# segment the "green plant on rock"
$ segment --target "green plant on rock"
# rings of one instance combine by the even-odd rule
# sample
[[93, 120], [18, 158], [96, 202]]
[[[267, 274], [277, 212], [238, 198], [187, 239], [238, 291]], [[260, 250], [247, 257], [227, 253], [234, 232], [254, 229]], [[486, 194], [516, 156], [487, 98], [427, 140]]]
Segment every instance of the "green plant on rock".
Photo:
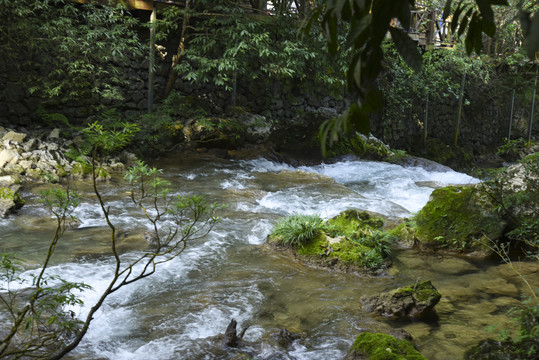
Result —
[[537, 205], [539, 201], [539, 156], [535, 153], [527, 156], [518, 164], [494, 173], [490, 178], [483, 182], [480, 188], [495, 204], [495, 210], [504, 217], [509, 224], [508, 230], [504, 235], [517, 245], [525, 250], [530, 251], [530, 255], [536, 256], [539, 252], [539, 209]]
[[426, 358], [418, 352], [410, 342], [406, 340], [399, 340], [390, 335], [379, 333], [364, 332], [357, 336], [353, 344], [348, 353], [350, 358], [365, 358], [371, 360], [426, 360]]
[[383, 220], [371, 217], [368, 213], [355, 210], [348, 210], [325, 222], [318, 215], [295, 215], [281, 219], [274, 227], [270, 235], [270, 241], [294, 247], [298, 254], [316, 262], [330, 266], [337, 264], [342, 267], [356, 270], [364, 270], [371, 271], [383, 268], [388, 264], [388, 257], [390, 253], [390, 236], [380, 231], [383, 225]]
[[352, 209], [344, 211], [327, 222], [327, 232], [331, 237], [344, 236], [354, 239], [359, 239], [363, 237], [369, 237], [375, 232], [382, 229], [384, 222], [382, 218], [373, 217], [366, 212]]
[[502, 216], [494, 211], [495, 206], [489, 197], [477, 188], [473, 186], [448, 186], [433, 191], [430, 201], [415, 215], [416, 229], [415, 235], [421, 245], [434, 248], [446, 248], [458, 251], [469, 251], [490, 252], [488, 245], [488, 239], [498, 239], [502, 236], [506, 226]]
[[503, 145], [498, 148], [497, 155], [501, 156], [508, 160], [516, 160], [529, 148], [535, 143], [531, 142], [527, 142], [524, 138], [516, 138], [518, 139], [509, 140]]
[[391, 252], [392, 237], [390, 234], [380, 231], [376, 231], [371, 235], [360, 238], [357, 242], [364, 246], [366, 246], [374, 250], [378, 254], [379, 254], [383, 257], [389, 256]]
[[281, 244], [298, 247], [306, 244], [317, 236], [324, 228], [325, 222], [317, 215], [295, 215], [286, 217], [278, 221], [273, 228], [270, 234], [271, 237], [278, 239]]

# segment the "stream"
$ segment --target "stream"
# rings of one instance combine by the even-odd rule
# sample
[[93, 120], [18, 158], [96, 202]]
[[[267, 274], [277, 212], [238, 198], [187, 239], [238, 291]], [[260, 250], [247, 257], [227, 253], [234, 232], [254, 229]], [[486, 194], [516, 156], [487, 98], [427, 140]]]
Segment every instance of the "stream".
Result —
[[[511, 326], [506, 313], [527, 292], [524, 284], [506, 265], [499, 262], [480, 263], [468, 258], [424, 254], [408, 249], [394, 249], [392, 253], [394, 264], [384, 276], [362, 277], [309, 268], [262, 245], [273, 225], [280, 217], [297, 213], [317, 214], [327, 219], [346, 209], [355, 208], [379, 213], [393, 219], [409, 216], [424, 206], [434, 188], [452, 184], [468, 184], [478, 181], [467, 175], [442, 169], [438, 171], [349, 158], [335, 163], [298, 167], [264, 160], [226, 160], [199, 153], [157, 160], [151, 165], [162, 168], [174, 194], [202, 194], [211, 201], [228, 204], [220, 214], [222, 220], [205, 238], [189, 242], [187, 248], [178, 258], [161, 266], [153, 276], [123, 288], [108, 299], [91, 324], [89, 332], [77, 349], [65, 358], [79, 360], [102, 359], [243, 359], [243, 351], [257, 359], [342, 359], [360, 331], [384, 331], [391, 328], [403, 328], [412, 335], [420, 351], [429, 359], [461, 359], [465, 350], [485, 338], [497, 336], [487, 332], [488, 325]], [[89, 185], [81, 182], [69, 185], [81, 195], [82, 201], [75, 214], [81, 221], [77, 228], [67, 231], [57, 249], [50, 272], [71, 281], [84, 281], [95, 289], [81, 294], [86, 305], [74, 310], [81, 317], [97, 299], [112, 274], [112, 257], [107, 248], [107, 229]], [[42, 260], [54, 229], [54, 222], [38, 202], [39, 192], [48, 186], [38, 185], [21, 192], [27, 203], [17, 215], [0, 221], [0, 251], [19, 253], [28, 269], [23, 275], [28, 277]], [[363, 311], [359, 303], [360, 297], [415, 283], [418, 279], [431, 281], [444, 297], [436, 307], [439, 318], [436, 322], [390, 322]], [[111, 206], [112, 220], [121, 231], [120, 249], [126, 259], [140, 254], [145, 245], [136, 235], [146, 231], [148, 225], [127, 197], [127, 187], [120, 178], [100, 184], [106, 202]], [[240, 328], [249, 325], [244, 338], [244, 346], [237, 350], [223, 349], [220, 337], [233, 317]], [[284, 348], [274, 338], [282, 327], [301, 336], [289, 346]], [[517, 263], [521, 273], [538, 279], [538, 263]]]

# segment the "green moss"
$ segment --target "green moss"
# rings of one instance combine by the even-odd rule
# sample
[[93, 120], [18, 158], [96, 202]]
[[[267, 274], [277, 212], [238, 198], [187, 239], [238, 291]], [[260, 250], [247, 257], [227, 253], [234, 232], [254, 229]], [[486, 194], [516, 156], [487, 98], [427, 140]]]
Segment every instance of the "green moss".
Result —
[[25, 200], [21, 197], [19, 193], [10, 189], [11, 188], [4, 187], [0, 187], [0, 199], [5, 200], [10, 200], [14, 202], [16, 206], [16, 208], [20, 208], [21, 207], [25, 204]]
[[370, 216], [367, 212], [351, 209], [343, 212], [328, 221], [328, 233], [333, 237], [341, 235], [356, 239], [358, 239], [364, 236], [372, 235], [374, 231], [382, 229], [384, 223], [383, 219]]
[[[71, 174], [76, 176], [83, 177], [89, 176], [92, 175], [92, 166], [88, 164], [80, 162], [77, 162], [71, 171]], [[105, 179], [109, 177], [109, 173], [103, 168], [101, 167], [97, 169], [97, 177], [100, 178]]]
[[396, 297], [404, 297], [412, 295], [415, 300], [419, 302], [425, 302], [429, 301], [434, 298], [438, 298], [438, 301], [441, 297], [441, 294], [437, 290], [430, 281], [422, 281], [412, 286], [400, 288], [395, 294]]
[[358, 355], [366, 356], [370, 360], [426, 360], [426, 358], [417, 351], [409, 341], [405, 340], [399, 340], [390, 335], [378, 333], [364, 332], [357, 336], [357, 337], [349, 352]]
[[411, 246], [415, 243], [415, 233], [416, 231], [415, 226], [415, 222], [407, 220], [396, 227], [388, 231], [387, 233], [390, 238], [396, 241], [399, 241], [408, 245]]
[[310, 256], [317, 256], [327, 259], [336, 259], [345, 265], [350, 265], [363, 266], [363, 259], [366, 253], [372, 249], [345, 238], [341, 238], [339, 242], [329, 244], [328, 238], [324, 234], [320, 234], [307, 244], [303, 246], [299, 247], [297, 251], [299, 255]]
[[59, 177], [66, 177], [68, 175], [66, 171], [62, 165], [58, 164], [56, 168], [57, 168], [57, 173]]
[[347, 267], [354, 267], [372, 270], [379, 269], [387, 265], [386, 259], [390, 252], [388, 237], [380, 231], [384, 223], [382, 219], [371, 217], [368, 213], [355, 210], [347, 210], [325, 223], [317, 216], [296, 215], [291, 217], [284, 218], [275, 225], [268, 240], [271, 243], [293, 246], [298, 255], [305, 257], [330, 266], [337, 264]]
[[329, 152], [329, 156], [334, 156], [352, 154], [369, 159], [380, 160], [395, 154], [387, 145], [376, 139], [372, 138], [368, 138], [360, 134], [356, 134], [352, 136], [341, 140], [332, 146]]
[[472, 186], [450, 186], [434, 190], [430, 200], [415, 218], [417, 227], [416, 236], [421, 244], [435, 248], [444, 247], [462, 251], [489, 251], [488, 239], [496, 240], [501, 236], [505, 225], [500, 215], [494, 212], [494, 206], [487, 197]]

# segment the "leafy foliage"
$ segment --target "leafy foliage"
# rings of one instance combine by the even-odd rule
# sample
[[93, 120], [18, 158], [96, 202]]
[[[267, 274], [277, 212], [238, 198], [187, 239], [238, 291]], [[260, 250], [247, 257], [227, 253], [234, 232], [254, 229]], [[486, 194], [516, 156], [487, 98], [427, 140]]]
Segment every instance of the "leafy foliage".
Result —
[[[189, 12], [189, 24], [193, 24], [194, 29], [188, 33], [186, 44], [181, 54], [183, 59], [176, 67], [176, 71], [186, 80], [196, 83], [211, 83], [231, 92], [236, 81], [254, 81], [268, 83], [273, 80], [292, 81], [304, 84], [304, 91], [322, 86], [331, 92], [341, 94], [345, 84], [344, 74], [347, 52], [343, 53], [341, 57], [333, 59], [327, 55], [325, 42], [317, 29], [314, 36], [299, 38], [298, 31], [301, 21], [295, 13], [277, 14], [272, 16], [248, 13], [240, 1], [205, 1], [196, 1], [190, 9], [166, 9], [160, 27], [162, 36], [180, 28], [179, 22], [184, 12]], [[344, 37], [340, 39], [344, 45]]]
[[528, 249], [530, 256], [537, 257], [539, 253], [539, 225], [538, 227], [539, 211], [537, 205], [539, 202], [539, 170], [539, 157], [534, 154], [523, 159], [520, 164], [505, 169], [483, 182], [482, 190], [491, 197], [496, 204], [496, 210], [502, 214], [510, 223], [510, 231], [505, 235], [510, 239], [517, 242], [524, 249]]
[[78, 198], [73, 192], [57, 189], [42, 192], [42, 202], [56, 218], [56, 231], [50, 244], [43, 267], [30, 276], [19, 276], [22, 270], [21, 261], [11, 254], [0, 253], [0, 308], [10, 315], [7, 321], [8, 333], [1, 338], [0, 347], [0, 358], [16, 358], [22, 356], [40, 356], [46, 358], [54, 354], [59, 344], [72, 341], [85, 323], [78, 319], [71, 308], [83, 306], [82, 300], [76, 295], [81, 291], [88, 290], [92, 288], [84, 283], [65, 281], [58, 276], [46, 274], [46, 269], [57, 244], [66, 229], [66, 220], [70, 218], [73, 211], [78, 204]]
[[32, 94], [53, 103], [74, 101], [80, 104], [90, 105], [123, 98], [117, 86], [126, 82], [122, 66], [141, 52], [143, 47], [136, 32], [137, 20], [123, 8], [103, 5], [86, 4], [82, 5], [69, 0], [0, 0], [0, 35], [3, 40], [0, 46], [4, 66], [24, 84]]
[[[350, 50], [352, 54], [347, 73], [349, 87], [358, 91], [358, 99], [341, 118], [328, 121], [321, 130], [322, 140], [330, 144], [336, 142], [342, 134], [355, 130], [368, 135], [370, 123], [368, 115], [381, 108], [382, 98], [376, 86], [376, 80], [382, 69], [382, 62], [385, 56], [380, 47], [389, 31], [398, 52], [411, 68], [418, 71], [422, 62], [414, 41], [399, 29], [393, 19], [397, 19], [403, 29], [409, 28], [411, 12], [415, 3], [413, 0], [383, 0], [379, 1], [347, 0], [329, 0], [317, 8], [311, 15], [311, 23], [318, 20], [325, 32], [330, 52], [335, 54], [342, 50], [337, 41], [340, 24], [345, 23], [350, 25], [347, 31], [348, 39], [346, 50]], [[494, 36], [496, 29], [496, 21], [493, 8], [497, 6], [507, 6], [508, 2], [504, 0], [487, 1], [483, 0], [461, 0], [454, 2], [447, 0], [444, 11], [444, 19], [448, 19], [450, 14], [453, 16], [452, 26], [458, 37], [465, 37], [464, 44], [466, 53], [470, 54], [475, 50], [478, 54], [482, 48], [483, 34]], [[539, 14], [536, 3], [520, 1], [515, 5], [519, 13], [529, 58], [533, 59], [539, 47], [539, 30]]]

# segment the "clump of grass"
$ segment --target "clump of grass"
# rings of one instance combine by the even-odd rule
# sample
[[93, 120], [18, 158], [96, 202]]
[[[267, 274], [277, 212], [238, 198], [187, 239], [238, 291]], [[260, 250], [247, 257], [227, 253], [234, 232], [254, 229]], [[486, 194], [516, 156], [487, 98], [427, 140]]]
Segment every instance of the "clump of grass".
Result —
[[319, 234], [324, 228], [325, 224], [324, 220], [317, 215], [303, 215], [299, 214], [283, 218], [276, 223], [270, 234], [271, 237], [277, 239], [282, 245], [297, 246], [305, 245]]

